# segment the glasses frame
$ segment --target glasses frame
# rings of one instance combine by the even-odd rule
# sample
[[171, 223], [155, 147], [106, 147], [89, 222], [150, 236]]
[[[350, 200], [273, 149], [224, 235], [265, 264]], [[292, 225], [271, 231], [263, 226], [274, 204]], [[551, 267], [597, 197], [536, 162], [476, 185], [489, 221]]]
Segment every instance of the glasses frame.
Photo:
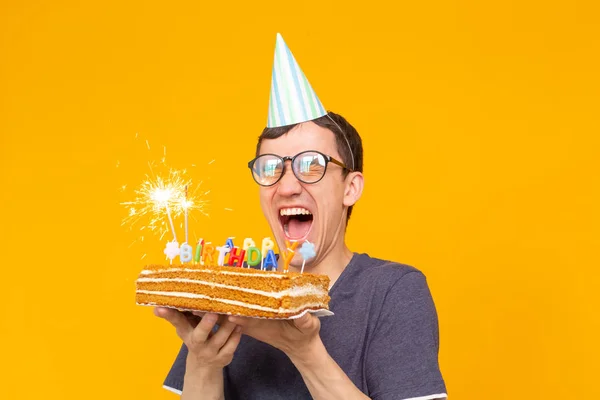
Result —
[[[271, 153], [261, 154], [247, 163], [254, 181], [261, 186], [266, 187], [272, 186], [278, 183], [282, 178], [285, 175], [287, 166], [286, 161], [290, 161], [291, 168], [294, 175], [300, 182], [307, 184], [314, 184], [323, 179], [327, 171], [327, 167], [330, 162], [337, 165], [350, 172], [353, 171], [344, 164], [344, 163], [328, 155], [316, 150], [305, 150], [293, 156], [288, 156], [282, 157], [276, 154]], [[316, 153], [322, 156], [325, 161], [324, 170], [322, 176], [317, 180], [313, 182], [307, 182], [300, 178], [293, 167], [295, 158], [306, 153]], [[283, 166], [281, 174], [276, 181], [271, 184], [266, 185], [261, 183], [256, 179], [253, 167], [256, 161], [262, 156], [273, 156], [281, 160]]]

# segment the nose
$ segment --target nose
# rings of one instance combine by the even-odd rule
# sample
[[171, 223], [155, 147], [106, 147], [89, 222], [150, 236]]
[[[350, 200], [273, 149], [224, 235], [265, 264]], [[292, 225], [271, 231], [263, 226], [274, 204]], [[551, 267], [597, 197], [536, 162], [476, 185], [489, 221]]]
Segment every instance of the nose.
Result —
[[277, 191], [281, 196], [288, 197], [296, 195], [300, 193], [302, 189], [301, 182], [297, 179], [292, 170], [291, 165], [291, 161], [286, 161], [287, 164], [283, 175], [280, 180], [277, 184]]

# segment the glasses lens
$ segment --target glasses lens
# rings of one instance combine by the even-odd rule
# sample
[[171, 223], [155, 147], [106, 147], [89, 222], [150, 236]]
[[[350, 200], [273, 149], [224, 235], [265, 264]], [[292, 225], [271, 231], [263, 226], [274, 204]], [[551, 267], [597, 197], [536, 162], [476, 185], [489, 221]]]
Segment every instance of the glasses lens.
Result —
[[252, 170], [254, 178], [259, 185], [268, 186], [274, 184], [279, 178], [282, 172], [283, 167], [283, 163], [281, 159], [272, 155], [263, 155], [255, 159]]
[[306, 183], [312, 183], [316, 182], [322, 178], [325, 172], [326, 166], [326, 161], [323, 155], [319, 153], [310, 151], [308, 152], [300, 153], [294, 158], [293, 169], [298, 179]]

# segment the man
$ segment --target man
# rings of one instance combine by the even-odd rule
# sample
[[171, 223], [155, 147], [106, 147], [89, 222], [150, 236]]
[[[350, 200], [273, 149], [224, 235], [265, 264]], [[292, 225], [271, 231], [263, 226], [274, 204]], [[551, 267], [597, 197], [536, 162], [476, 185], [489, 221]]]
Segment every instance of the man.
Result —
[[[268, 124], [259, 138], [255, 159], [249, 163], [254, 180], [260, 185], [261, 206], [281, 249], [287, 240], [309, 241], [315, 244], [317, 256], [306, 263], [305, 270], [331, 277], [330, 308], [335, 315], [320, 319], [310, 314], [291, 321], [256, 319], [230, 316], [218, 318], [216, 314], [206, 314], [197, 322], [174, 310], [158, 307], [154, 313], [173, 324], [184, 345], [165, 382], [166, 387], [181, 393], [183, 399], [413, 399], [425, 400], [446, 398], [446, 390], [438, 365], [438, 329], [436, 312], [424, 276], [414, 268], [350, 252], [344, 241], [348, 219], [363, 190], [362, 159], [362, 142], [356, 130], [341, 116], [325, 111], [282, 39], [278, 34]], [[302, 264], [301, 255], [295, 254], [289, 269], [299, 271]]]

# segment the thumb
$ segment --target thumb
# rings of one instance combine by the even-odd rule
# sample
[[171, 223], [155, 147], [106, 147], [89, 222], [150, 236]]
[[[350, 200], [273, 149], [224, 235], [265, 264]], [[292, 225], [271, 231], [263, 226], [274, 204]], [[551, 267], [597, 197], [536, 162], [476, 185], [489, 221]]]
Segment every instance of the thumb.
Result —
[[297, 328], [302, 331], [309, 331], [315, 329], [320, 329], [320, 322], [318, 317], [312, 315], [312, 314], [308, 312], [301, 317], [294, 320], [294, 323]]

